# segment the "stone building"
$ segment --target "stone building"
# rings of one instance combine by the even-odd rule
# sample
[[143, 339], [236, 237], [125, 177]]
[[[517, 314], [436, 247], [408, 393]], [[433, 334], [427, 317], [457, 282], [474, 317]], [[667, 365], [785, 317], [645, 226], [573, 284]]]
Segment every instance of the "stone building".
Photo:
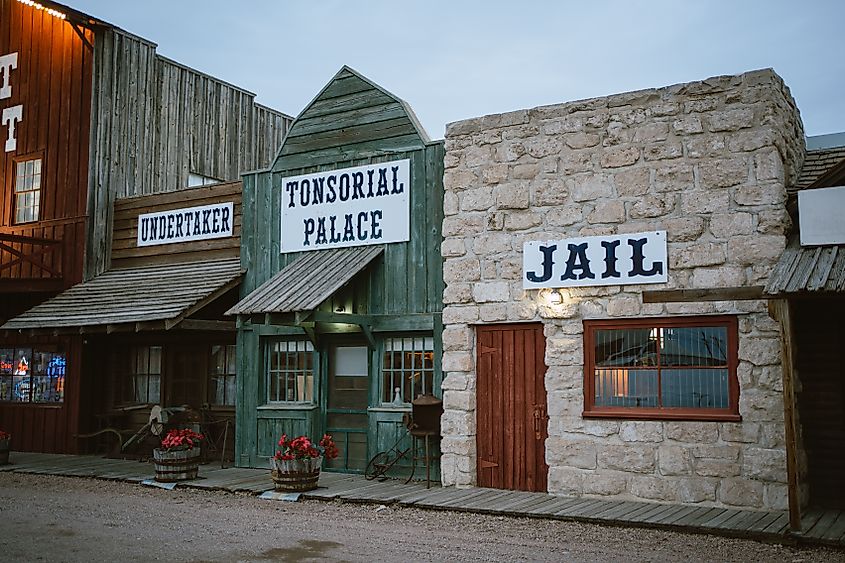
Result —
[[[444, 277], [442, 484], [544, 490], [556, 494], [755, 508], [786, 509], [788, 496], [779, 325], [769, 316], [762, 289], [787, 244], [787, 191], [796, 182], [805, 153], [803, 127], [793, 97], [772, 69], [459, 121], [447, 126], [442, 254]], [[624, 274], [650, 271], [666, 281], [648, 284]], [[621, 272], [628, 284], [610, 284], [627, 259], [631, 272]], [[541, 289], [526, 289], [529, 280], [549, 278]], [[540, 250], [540, 262], [528, 264], [528, 250]], [[601, 260], [590, 249], [601, 244]]]

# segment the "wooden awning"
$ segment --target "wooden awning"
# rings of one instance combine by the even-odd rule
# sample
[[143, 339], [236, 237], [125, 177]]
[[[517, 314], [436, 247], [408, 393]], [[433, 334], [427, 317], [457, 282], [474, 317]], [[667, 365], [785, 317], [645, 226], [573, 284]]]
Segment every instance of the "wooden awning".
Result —
[[230, 259], [110, 270], [91, 280], [74, 286], [51, 299], [6, 322], [0, 329], [13, 330], [50, 330], [59, 331], [78, 330], [82, 332], [129, 330], [166, 330], [179, 326], [186, 329], [191, 322], [197, 323], [194, 328], [212, 328], [213, 321], [189, 321], [188, 317], [238, 285], [242, 275], [239, 257]]
[[364, 246], [359, 247], [309, 252], [288, 265], [229, 310], [226, 314], [233, 315], [248, 315], [274, 313], [288, 313], [312, 311], [329, 298], [382, 253], [383, 246]]
[[793, 235], [769, 277], [764, 291], [768, 295], [839, 293], [845, 292], [845, 245], [833, 245], [801, 247], [798, 235]]

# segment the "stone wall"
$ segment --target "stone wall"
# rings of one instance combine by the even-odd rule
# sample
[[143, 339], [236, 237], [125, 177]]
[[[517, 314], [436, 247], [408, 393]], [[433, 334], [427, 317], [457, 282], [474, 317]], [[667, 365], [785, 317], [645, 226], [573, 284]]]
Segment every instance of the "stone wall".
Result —
[[[786, 210], [786, 187], [795, 181], [805, 152], [802, 126], [794, 101], [780, 78], [769, 70], [483, 117], [449, 124], [446, 135], [444, 243], [444, 396], [442, 478], [444, 485], [475, 485], [475, 324], [541, 320], [545, 330], [549, 424], [546, 447], [550, 493], [784, 509], [787, 499], [779, 329], [762, 301], [643, 304], [643, 289], [708, 288], [762, 285], [785, 245], [790, 220]], [[740, 423], [591, 420], [583, 418], [583, 320], [626, 317], [702, 315], [737, 314], [739, 322]], [[522, 290], [522, 242], [654, 230], [668, 231], [669, 284], [654, 286], [617, 286], [563, 290], [564, 302], [554, 306], [544, 299], [544, 290]]]

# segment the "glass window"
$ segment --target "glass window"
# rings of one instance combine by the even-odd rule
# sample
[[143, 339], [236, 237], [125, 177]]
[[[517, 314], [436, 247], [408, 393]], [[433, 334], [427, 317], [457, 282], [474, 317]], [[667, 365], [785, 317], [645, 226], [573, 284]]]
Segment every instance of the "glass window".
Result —
[[58, 347], [46, 345], [38, 348], [0, 348], [0, 401], [50, 403], [60, 403], [64, 401], [66, 356]]
[[382, 403], [408, 403], [421, 394], [433, 394], [434, 366], [434, 344], [433, 337], [414, 337], [410, 338], [393, 338], [385, 340], [382, 373]]
[[15, 196], [15, 224], [33, 222], [39, 220], [41, 182], [41, 158], [15, 162], [16, 171], [14, 188]]
[[268, 402], [306, 402], [310, 403], [314, 401], [314, 348], [310, 341], [275, 341], [270, 343], [267, 348], [267, 380], [266, 385]]
[[162, 369], [162, 346], [136, 346], [131, 349], [130, 357], [132, 362], [129, 375], [131, 394], [130, 400], [135, 403], [142, 404], [155, 404], [160, 403], [161, 399], [160, 389]]
[[214, 405], [234, 405], [236, 390], [236, 345], [213, 345], [211, 349], [211, 355], [209, 379], [209, 392], [208, 403]]
[[735, 317], [699, 317], [693, 318], [659, 319], [620, 321], [585, 321], [585, 415], [649, 418], [706, 418], [711, 415], [718, 419], [722, 414], [738, 419], [738, 387], [736, 376], [737, 329]]

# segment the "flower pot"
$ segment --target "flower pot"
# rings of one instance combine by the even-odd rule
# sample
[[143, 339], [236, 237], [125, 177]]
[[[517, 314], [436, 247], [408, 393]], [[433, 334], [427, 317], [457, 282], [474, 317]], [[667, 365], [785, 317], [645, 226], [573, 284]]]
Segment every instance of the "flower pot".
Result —
[[198, 468], [200, 457], [200, 448], [195, 446], [192, 450], [183, 450], [167, 451], [156, 448], [153, 452], [155, 468], [155, 480], [159, 482], [174, 482], [195, 479], [198, 473]]
[[9, 463], [9, 454], [11, 446], [11, 438], [8, 438], [0, 440], [0, 465], [4, 465]]
[[271, 458], [271, 475], [276, 491], [289, 492], [303, 492], [313, 490], [317, 488], [318, 481], [323, 458], [318, 457], [299, 460], [278, 460]]

